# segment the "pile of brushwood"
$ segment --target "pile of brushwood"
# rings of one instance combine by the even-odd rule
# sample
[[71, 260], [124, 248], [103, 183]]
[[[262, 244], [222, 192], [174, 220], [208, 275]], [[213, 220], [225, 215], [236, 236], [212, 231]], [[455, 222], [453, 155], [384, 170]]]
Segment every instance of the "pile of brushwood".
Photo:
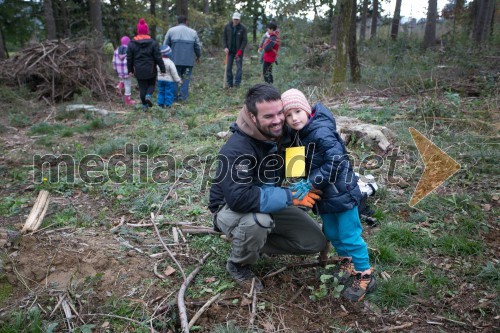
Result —
[[13, 57], [0, 62], [0, 80], [5, 84], [11, 86], [27, 86], [32, 91], [36, 92], [39, 98], [52, 103], [71, 99], [74, 94], [80, 92], [86, 88], [92, 92], [93, 97], [104, 100], [109, 99], [108, 90], [112, 89], [112, 79], [106, 71], [101, 50], [95, 47], [92, 40], [56, 40], [30, 44], [20, 51]]

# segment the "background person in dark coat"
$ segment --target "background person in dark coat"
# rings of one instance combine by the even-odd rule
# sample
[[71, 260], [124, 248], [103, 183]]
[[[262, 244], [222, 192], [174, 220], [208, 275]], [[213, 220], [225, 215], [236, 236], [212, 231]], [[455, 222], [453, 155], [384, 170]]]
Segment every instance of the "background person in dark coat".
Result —
[[[240, 23], [241, 15], [240, 13], [235, 12], [232, 17], [232, 21], [225, 26], [223, 34], [223, 43], [224, 51], [227, 56], [227, 73], [226, 75], [227, 87], [239, 87], [242, 80], [242, 71], [243, 55], [247, 42], [247, 30], [245, 26]], [[234, 61], [236, 64], [236, 72], [233, 82], [233, 73], [232, 69]]]
[[137, 26], [137, 34], [129, 44], [127, 51], [127, 65], [129, 74], [135, 76], [138, 82], [140, 97], [144, 111], [153, 106], [152, 95], [155, 89], [157, 74], [157, 67], [158, 65], [162, 74], [166, 73], [166, 69], [160, 53], [159, 47], [156, 41], [148, 35], [149, 31], [148, 26], [144, 19], [141, 18]]

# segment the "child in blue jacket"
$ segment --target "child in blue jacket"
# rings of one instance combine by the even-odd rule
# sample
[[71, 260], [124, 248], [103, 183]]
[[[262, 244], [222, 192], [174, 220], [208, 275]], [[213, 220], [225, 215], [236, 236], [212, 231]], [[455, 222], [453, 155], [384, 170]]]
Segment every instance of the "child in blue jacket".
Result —
[[358, 206], [362, 196], [357, 183], [357, 179], [349, 162], [347, 151], [343, 141], [336, 130], [336, 124], [331, 112], [319, 102], [312, 109], [304, 94], [296, 89], [290, 89], [282, 94], [282, 101], [287, 124], [295, 132], [299, 145], [306, 147], [306, 166], [308, 173], [308, 177], [292, 186], [292, 192], [296, 192], [295, 197], [314, 189], [323, 191], [322, 200], [316, 203], [318, 210], [323, 222], [323, 230], [327, 239], [331, 242], [341, 259], [340, 271], [338, 275], [339, 282], [345, 285], [351, 276], [355, 277], [352, 284], [341, 293], [346, 298], [353, 301], [360, 301], [368, 293], [374, 290], [376, 286], [376, 280], [369, 262], [367, 246], [361, 236], [362, 230], [358, 212]]

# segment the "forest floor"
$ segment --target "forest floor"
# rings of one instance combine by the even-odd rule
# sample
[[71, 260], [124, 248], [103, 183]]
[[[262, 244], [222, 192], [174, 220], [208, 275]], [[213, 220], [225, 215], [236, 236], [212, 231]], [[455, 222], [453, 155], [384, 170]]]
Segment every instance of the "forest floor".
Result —
[[[216, 234], [182, 232], [176, 244], [174, 228], [211, 227], [211, 217], [206, 208], [208, 189], [204, 178], [214, 155], [224, 142], [216, 133], [227, 130], [241, 106], [246, 89], [223, 91], [208, 74], [217, 63], [208, 58], [194, 75], [189, 103], [175, 105], [167, 111], [156, 108], [146, 115], [137, 109], [125, 108], [117, 99], [98, 105], [110, 111], [108, 116], [82, 112], [66, 112], [63, 105], [48, 107], [1, 88], [0, 145], [1, 150], [0, 229], [20, 230], [40, 189], [50, 191], [50, 204], [41, 229], [9, 241], [0, 252], [0, 332], [36, 332], [36, 326], [47, 332], [180, 332], [179, 316], [176, 297], [185, 276], [198, 267], [202, 268], [187, 289], [185, 301], [189, 319], [214, 295], [221, 295], [196, 322], [192, 330], [205, 332], [303, 332], [497, 332], [500, 327], [499, 305], [500, 253], [499, 195], [497, 166], [499, 117], [498, 97], [472, 98], [430, 89], [417, 95], [403, 94], [390, 88], [350, 89], [335, 97], [305, 81], [306, 92], [327, 104], [336, 116], [353, 116], [367, 122], [386, 126], [395, 133], [394, 143], [403, 157], [396, 170], [401, 182], [391, 183], [387, 177], [388, 164], [372, 171], [381, 186], [381, 191], [371, 202], [380, 224], [375, 227], [365, 226], [364, 233], [377, 274], [380, 289], [359, 303], [348, 302], [332, 292], [322, 296], [320, 292], [328, 267], [302, 267], [298, 264], [316, 262], [316, 256], [277, 256], [260, 260], [255, 267], [256, 274], [263, 279], [265, 290], [255, 298], [232, 282], [224, 268], [230, 244]], [[132, 180], [119, 183], [109, 181], [96, 184], [38, 179], [33, 156], [68, 154], [77, 162], [89, 154], [100, 155], [106, 163], [115, 155], [125, 155], [123, 162], [132, 161], [134, 172], [141, 169], [141, 156], [153, 165], [155, 157], [167, 154], [184, 170], [181, 176], [167, 167], [146, 182], [135, 174]], [[461, 163], [463, 169], [413, 209], [407, 205], [424, 168], [407, 129], [413, 125]], [[159, 232], [180, 265], [167, 256], [150, 219], [150, 213], [164, 216], [158, 223]], [[349, 146], [355, 156], [361, 160], [375, 151], [359, 142]], [[276, 68], [276, 76], [285, 76], [286, 64]], [[288, 265], [298, 265], [270, 277], [266, 276]], [[75, 101], [93, 104], [87, 95], [81, 95]], [[245, 86], [258, 82], [258, 70], [253, 70], [254, 77]], [[202, 264], [199, 260], [208, 252], [209, 256]], [[132, 144], [133, 156], [125, 144]], [[146, 143], [147, 152], [138, 147]]]

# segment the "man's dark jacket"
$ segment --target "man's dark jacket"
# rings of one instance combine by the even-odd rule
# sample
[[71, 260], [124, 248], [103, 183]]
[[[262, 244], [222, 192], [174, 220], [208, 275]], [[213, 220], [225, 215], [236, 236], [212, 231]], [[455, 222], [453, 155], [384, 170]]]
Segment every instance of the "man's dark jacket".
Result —
[[215, 212], [226, 203], [232, 211], [243, 213], [253, 212], [270, 213], [283, 209], [292, 204], [291, 193], [289, 189], [279, 187], [283, 181], [284, 171], [284, 146], [291, 143], [287, 127], [284, 127], [284, 133], [280, 143], [259, 139], [246, 133], [238, 125], [234, 124], [231, 129], [234, 132], [219, 152], [217, 173], [212, 183], [210, 191], [209, 206], [210, 211]]
[[232, 54], [236, 54], [239, 49], [244, 53], [247, 43], [247, 30], [244, 25], [240, 23], [235, 27], [236, 31], [236, 43], [234, 53], [231, 52], [231, 42], [233, 31], [233, 26], [232, 21], [225, 26], [223, 34], [223, 48], [228, 48]]

